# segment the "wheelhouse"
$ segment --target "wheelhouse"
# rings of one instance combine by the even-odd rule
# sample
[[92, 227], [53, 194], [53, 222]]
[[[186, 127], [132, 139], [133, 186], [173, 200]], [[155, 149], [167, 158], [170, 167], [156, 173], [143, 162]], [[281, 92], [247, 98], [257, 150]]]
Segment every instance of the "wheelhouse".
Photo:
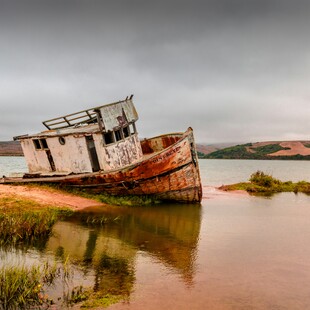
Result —
[[139, 161], [143, 156], [136, 126], [138, 115], [132, 100], [132, 95], [124, 100], [48, 120], [43, 122], [44, 126], [48, 129], [37, 134], [20, 136], [13, 138], [20, 141], [28, 167], [30, 174], [51, 174], [60, 175], [74, 173], [85, 173], [97, 171], [109, 171], [130, 165]]

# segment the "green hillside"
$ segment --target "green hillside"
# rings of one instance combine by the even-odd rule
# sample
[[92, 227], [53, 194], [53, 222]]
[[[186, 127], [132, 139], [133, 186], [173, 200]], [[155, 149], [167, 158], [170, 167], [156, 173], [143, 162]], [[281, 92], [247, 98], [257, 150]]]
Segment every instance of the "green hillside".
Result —
[[[304, 155], [298, 154], [298, 150], [295, 154], [291, 154], [293, 150], [289, 147], [285, 147], [281, 146], [281, 142], [273, 142], [265, 145], [260, 145], [264, 143], [250, 143], [239, 145], [234, 146], [218, 150], [209, 154], [203, 155], [199, 158], [218, 159], [262, 159], [260, 160], [268, 159], [301, 160], [310, 160], [310, 148], [308, 143], [303, 143], [303, 147], [309, 148], [309, 154]], [[283, 152], [279, 155], [269, 155], [280, 151], [287, 151], [287, 155]]]

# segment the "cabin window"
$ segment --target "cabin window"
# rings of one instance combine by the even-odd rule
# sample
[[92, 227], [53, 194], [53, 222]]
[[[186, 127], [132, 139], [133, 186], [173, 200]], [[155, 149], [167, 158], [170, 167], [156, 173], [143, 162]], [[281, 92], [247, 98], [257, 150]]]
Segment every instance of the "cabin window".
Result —
[[129, 127], [128, 126], [123, 128], [123, 133], [125, 138], [129, 136], [130, 134]]
[[40, 141], [38, 139], [34, 139], [33, 142], [36, 150], [37, 148], [37, 150], [40, 149], [41, 149]]
[[33, 144], [34, 142], [35, 149], [39, 150], [44, 149], [48, 149], [48, 145], [47, 144], [46, 139], [33, 139]]
[[111, 131], [104, 133], [103, 134], [104, 141], [104, 145], [112, 144], [113, 143], [123, 140], [128, 137], [136, 133], [136, 130], [135, 123], [132, 123], [127, 126], [121, 128], [117, 130]]
[[64, 137], [59, 137], [59, 139], [58, 139], [60, 144], [63, 145], [65, 145], [65, 141], [66, 142]]
[[131, 123], [130, 125], [129, 123], [129, 127], [128, 125], [130, 134], [131, 135], [133, 134], [137, 132], [136, 131], [135, 123]]
[[110, 144], [114, 142], [113, 136], [113, 132], [111, 130], [110, 132], [104, 133], [103, 138], [104, 136], [104, 142], [106, 145]]
[[40, 139], [41, 144], [43, 149], [48, 149], [48, 145], [47, 144], [46, 139]]
[[115, 137], [116, 141], [118, 141], [122, 140], [121, 130], [116, 130], [115, 133]]

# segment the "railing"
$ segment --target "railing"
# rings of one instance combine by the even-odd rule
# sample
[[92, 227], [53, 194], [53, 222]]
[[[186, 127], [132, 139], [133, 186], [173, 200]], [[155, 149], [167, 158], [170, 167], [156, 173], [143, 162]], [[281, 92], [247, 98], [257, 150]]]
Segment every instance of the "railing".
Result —
[[97, 121], [97, 117], [96, 113], [92, 107], [91, 109], [85, 110], [78, 112], [55, 118], [42, 122], [44, 126], [50, 130], [51, 129], [57, 129], [69, 127], [79, 124], [88, 123], [96, 123]]
[[[45, 127], [50, 130], [53, 129], [58, 129], [65, 128], [80, 124], [98, 123], [96, 110], [98, 110], [102, 107], [106, 105], [102, 105], [94, 108], [92, 108], [78, 112], [59, 117], [48, 120], [42, 122]], [[119, 103], [128, 100], [127, 96], [126, 99], [115, 102], [108, 104], [107, 105], [111, 105]], [[132, 94], [129, 98], [129, 100], [131, 100], [133, 96]]]

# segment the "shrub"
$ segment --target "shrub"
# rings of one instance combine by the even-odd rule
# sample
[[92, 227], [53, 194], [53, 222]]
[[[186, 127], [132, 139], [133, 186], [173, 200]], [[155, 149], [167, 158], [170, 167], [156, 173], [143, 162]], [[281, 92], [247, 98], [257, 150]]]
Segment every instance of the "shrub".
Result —
[[252, 174], [250, 178], [250, 182], [257, 185], [265, 187], [272, 187], [276, 185], [280, 185], [281, 183], [282, 182], [277, 179], [276, 179], [269, 175], [261, 171], [256, 171], [256, 172]]

